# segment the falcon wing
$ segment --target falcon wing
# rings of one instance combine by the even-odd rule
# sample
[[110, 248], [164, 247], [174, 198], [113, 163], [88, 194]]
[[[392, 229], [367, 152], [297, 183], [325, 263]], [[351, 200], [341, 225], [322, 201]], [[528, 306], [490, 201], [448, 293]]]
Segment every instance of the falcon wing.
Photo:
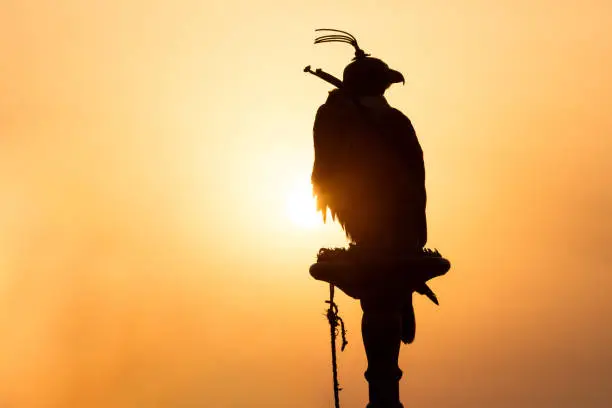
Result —
[[392, 108], [384, 118], [382, 125], [385, 134], [391, 146], [391, 151], [396, 153], [393, 172], [397, 178], [393, 187], [397, 193], [396, 198], [401, 206], [398, 210], [411, 220], [410, 224], [414, 230], [419, 247], [423, 247], [427, 241], [426, 202], [425, 172], [423, 152], [411, 121], [400, 111]]

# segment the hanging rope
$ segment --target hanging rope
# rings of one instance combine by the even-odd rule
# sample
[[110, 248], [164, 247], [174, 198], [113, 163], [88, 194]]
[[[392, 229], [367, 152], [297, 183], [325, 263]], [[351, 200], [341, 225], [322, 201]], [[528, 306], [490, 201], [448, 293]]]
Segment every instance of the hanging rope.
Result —
[[331, 349], [332, 357], [332, 369], [334, 393], [335, 408], [340, 408], [339, 396], [340, 386], [339, 388], [337, 369], [336, 344], [336, 338], [338, 334], [338, 326], [340, 326], [340, 331], [342, 338], [341, 352], [343, 351], [348, 343], [346, 339], [346, 332], [343, 320], [338, 314], [338, 307], [334, 300], [334, 284], [329, 284], [330, 296], [329, 301], [326, 301], [329, 305], [326, 316], [330, 325]]

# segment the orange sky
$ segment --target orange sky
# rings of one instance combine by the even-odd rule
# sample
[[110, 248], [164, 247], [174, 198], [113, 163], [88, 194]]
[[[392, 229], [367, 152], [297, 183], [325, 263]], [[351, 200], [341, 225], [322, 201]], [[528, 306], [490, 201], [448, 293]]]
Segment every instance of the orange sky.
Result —
[[[612, 4], [607, 1], [461, 1], [378, 2], [186, 1], [44, 1], [3, 1], [0, 24], [0, 338], [0, 408], [249, 407], [325, 407], [332, 403], [327, 327], [323, 316], [326, 287], [310, 278], [307, 270], [320, 246], [344, 244], [343, 234], [337, 226], [307, 228], [291, 221], [286, 207], [293, 190], [307, 190], [313, 155], [311, 131], [315, 110], [324, 100], [330, 86], [300, 71], [308, 63], [338, 75], [353, 53], [346, 45], [312, 46], [315, 27], [337, 27], [355, 33], [364, 49], [403, 72], [408, 82], [387, 92], [389, 101], [412, 119], [426, 156], [430, 242], [454, 263], [449, 275], [432, 283], [441, 301], [440, 309], [418, 297], [416, 343], [402, 349], [402, 394], [406, 407], [608, 407], [612, 398], [612, 315], [611, 292], [612, 188], [612, 120], [608, 111], [612, 101]], [[348, 326], [350, 347], [339, 357], [343, 406], [366, 405], [365, 358], [359, 335], [359, 304], [342, 295], [339, 306]]]

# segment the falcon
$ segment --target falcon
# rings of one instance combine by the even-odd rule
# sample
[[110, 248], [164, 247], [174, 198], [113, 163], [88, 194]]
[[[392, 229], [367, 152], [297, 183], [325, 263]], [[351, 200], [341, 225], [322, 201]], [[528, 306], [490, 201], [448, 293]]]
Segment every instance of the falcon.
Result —
[[[390, 67], [380, 59], [371, 57], [360, 48], [354, 36], [341, 30], [322, 29], [330, 33], [317, 38], [314, 43], [339, 42], [348, 43], [355, 48], [355, 59], [344, 68], [342, 82], [338, 81], [338, 88], [330, 92], [324, 104], [317, 109], [313, 130], [315, 159], [311, 179], [318, 209], [325, 220], [328, 213], [341, 225], [351, 243], [357, 248], [382, 254], [421, 254], [427, 240], [425, 170], [422, 150], [412, 123], [406, 115], [391, 106], [383, 95], [391, 85], [404, 81], [403, 75]], [[412, 342], [414, 335], [414, 313], [411, 292], [403, 307], [402, 340], [406, 343]], [[421, 293], [431, 291], [426, 285], [414, 289]]]

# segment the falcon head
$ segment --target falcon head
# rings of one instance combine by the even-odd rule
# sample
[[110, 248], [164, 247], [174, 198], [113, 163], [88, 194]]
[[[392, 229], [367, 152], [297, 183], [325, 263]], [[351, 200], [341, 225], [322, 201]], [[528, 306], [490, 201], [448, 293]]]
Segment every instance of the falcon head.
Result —
[[331, 42], [340, 42], [347, 43], [353, 46], [355, 50], [355, 56], [352, 62], [345, 67], [343, 74], [343, 84], [349, 92], [356, 96], [382, 96], [386, 90], [394, 83], [400, 82], [404, 83], [404, 76], [399, 72], [392, 69], [380, 59], [371, 57], [360, 48], [355, 37], [351, 34], [342, 30], [330, 29], [318, 29], [315, 31], [325, 31], [329, 33], [315, 38], [315, 44]]
[[400, 82], [405, 83], [403, 75], [398, 71], [392, 69], [380, 59], [365, 56], [361, 58], [357, 58], [344, 68], [343, 77], [343, 83], [347, 90], [353, 94], [359, 96], [381, 96], [392, 84]]

